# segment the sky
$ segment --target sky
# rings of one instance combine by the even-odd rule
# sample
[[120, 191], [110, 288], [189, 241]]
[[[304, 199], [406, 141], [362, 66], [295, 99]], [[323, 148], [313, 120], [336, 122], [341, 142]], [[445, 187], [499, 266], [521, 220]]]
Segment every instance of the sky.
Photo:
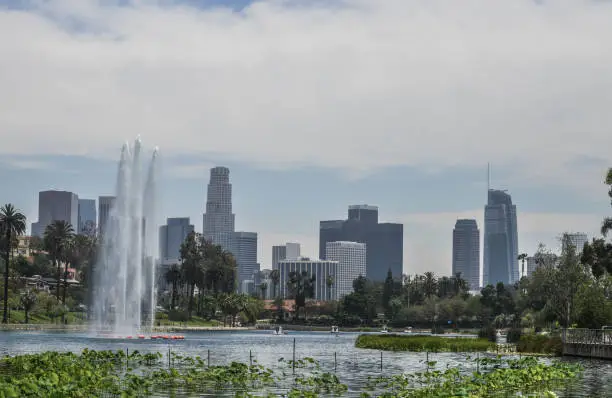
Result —
[[379, 205], [381, 221], [404, 222], [404, 273], [433, 271], [442, 276], [451, 272], [452, 230], [457, 218], [475, 218], [482, 229], [486, 189], [486, 164], [491, 163], [491, 187], [508, 190], [518, 208], [519, 252], [533, 253], [540, 242], [556, 249], [560, 233], [581, 231], [595, 237], [603, 217], [612, 212], [603, 179], [610, 160], [612, 113], [612, 46], [612, 2], [591, 0], [526, 1], [463, 0], [264, 0], [256, 2], [211, 0], [0, 0], [0, 203], [13, 203], [36, 222], [38, 190], [69, 190], [86, 199], [113, 193], [121, 145], [139, 135], [148, 151], [159, 145], [162, 163], [161, 198], [163, 217], [188, 216], [200, 232], [210, 167], [221, 165], [231, 169], [237, 229], [259, 232], [259, 259], [264, 269], [271, 265], [271, 246], [289, 241], [301, 242], [303, 255], [317, 257], [319, 220], [345, 218], [349, 204]]

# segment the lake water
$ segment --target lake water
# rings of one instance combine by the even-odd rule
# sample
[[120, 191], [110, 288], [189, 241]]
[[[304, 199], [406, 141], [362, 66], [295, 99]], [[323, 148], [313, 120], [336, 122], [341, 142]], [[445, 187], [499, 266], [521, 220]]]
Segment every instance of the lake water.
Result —
[[[94, 350], [138, 350], [142, 352], [160, 352], [167, 356], [168, 351], [184, 355], [194, 356], [198, 355], [213, 365], [229, 364], [232, 360], [247, 363], [252, 360], [275, 370], [288, 366], [279, 359], [291, 360], [295, 349], [296, 359], [311, 357], [318, 361], [324, 370], [335, 371], [342, 382], [348, 385], [352, 395], [356, 395], [368, 377], [422, 371], [427, 368], [426, 359], [437, 362], [437, 368], [456, 367], [467, 370], [475, 370], [476, 364], [468, 358], [476, 354], [448, 353], [433, 354], [402, 352], [382, 352], [373, 350], [355, 348], [354, 343], [359, 333], [342, 333], [338, 336], [325, 332], [291, 332], [286, 335], [275, 336], [271, 331], [248, 331], [230, 332], [224, 331], [183, 333], [185, 340], [130, 340], [93, 337], [85, 333], [34, 332], [0, 332], [0, 356], [24, 354], [45, 351], [66, 351], [79, 352], [86, 348]], [[585, 368], [585, 377], [559, 394], [565, 397], [612, 397], [612, 361], [564, 359], [570, 361], [580, 361]]]

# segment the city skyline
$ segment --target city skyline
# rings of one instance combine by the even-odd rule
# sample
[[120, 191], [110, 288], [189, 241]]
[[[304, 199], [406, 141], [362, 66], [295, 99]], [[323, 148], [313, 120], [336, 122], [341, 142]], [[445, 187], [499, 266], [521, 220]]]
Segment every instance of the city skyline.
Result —
[[[474, 218], [482, 228], [486, 162], [493, 161], [494, 186], [511, 190], [518, 212], [520, 252], [533, 253], [540, 241], [557, 249], [557, 238], [563, 231], [582, 231], [595, 237], [609, 206], [603, 181], [612, 139], [606, 127], [612, 124], [612, 115], [607, 109], [611, 74], [600, 66], [612, 61], [607, 42], [611, 2], [520, 2], [457, 4], [447, 0], [432, 4], [414, 1], [305, 2], [305, 7], [293, 7], [291, 2], [202, 2], [168, 1], [163, 3], [88, 2], [79, 8], [64, 2], [33, 2], [0, 0], [0, 46], [9, 52], [0, 60], [3, 88], [0, 97], [7, 118], [1, 118], [0, 176], [5, 186], [0, 199], [22, 208], [31, 223], [37, 219], [36, 192], [46, 188], [72, 191], [87, 199], [113, 193], [118, 145], [136, 131], [163, 150], [163, 217], [189, 217], [200, 232], [206, 174], [212, 165], [226, 165], [233, 171], [237, 230], [257, 231], [261, 265], [270, 266], [270, 247], [289, 241], [301, 242], [304, 255], [315, 256], [318, 250], [318, 220], [341, 218], [348, 204], [369, 203], [380, 206], [380, 220], [404, 223], [404, 272], [415, 273], [426, 269], [448, 275], [452, 256], [451, 230], [457, 218]], [[40, 52], [39, 43], [46, 44], [45, 63], [32, 61]], [[382, 31], [390, 33], [380, 46]]]

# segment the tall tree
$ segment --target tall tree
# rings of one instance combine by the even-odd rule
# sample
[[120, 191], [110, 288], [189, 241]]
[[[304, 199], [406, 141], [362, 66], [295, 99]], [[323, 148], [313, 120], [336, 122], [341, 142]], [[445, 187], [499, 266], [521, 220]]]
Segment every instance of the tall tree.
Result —
[[273, 269], [270, 274], [270, 278], [272, 282], [273, 288], [273, 297], [276, 298], [277, 296], [277, 290], [280, 279], [280, 273], [278, 269]]
[[182, 270], [185, 282], [188, 284], [188, 315], [191, 320], [193, 306], [193, 302], [195, 286], [204, 278], [204, 255], [200, 244], [200, 240], [195, 232], [191, 232], [186, 238], [184, 242], [181, 244], [180, 253], [182, 265]]
[[289, 272], [288, 288], [292, 297], [295, 301], [295, 307], [296, 317], [298, 316], [300, 307], [305, 309], [306, 299], [314, 297], [314, 289], [316, 278], [314, 274], [310, 276], [307, 271], [298, 272], [296, 271]]
[[[607, 236], [607, 233], [612, 230], [612, 217], [606, 217], [603, 221], [602, 223], [601, 232], [604, 237]], [[605, 179], [605, 183], [609, 188], [608, 195], [610, 198], [611, 204], [612, 206], [612, 168], [609, 168]]]
[[331, 301], [332, 297], [332, 289], [335, 283], [335, 280], [333, 275], [327, 275], [326, 280], [326, 284], [328, 295], [328, 301]]
[[60, 262], [65, 259], [68, 244], [74, 234], [73, 226], [69, 223], [63, 220], [55, 220], [46, 227], [44, 234], [44, 245], [51, 257], [53, 265], [56, 267], [57, 285], [56, 290], [56, 297], [59, 302], [60, 295], [61, 277]]
[[176, 306], [176, 301], [177, 291], [178, 285], [181, 279], [181, 272], [180, 267], [176, 264], [171, 264], [164, 275], [166, 282], [171, 284], [172, 289], [171, 293], [171, 297], [170, 310], [174, 310]]
[[383, 288], [382, 299], [382, 305], [385, 311], [385, 315], [387, 319], [392, 319], [392, 314], [390, 302], [393, 297], [394, 285], [393, 277], [391, 269], [388, 269], [387, 276], [384, 282]]
[[423, 288], [425, 296], [429, 298], [430, 297], [434, 296], [437, 292], [438, 288], [438, 282], [436, 277], [434, 273], [432, 272], [425, 272], [423, 282]]
[[5, 266], [4, 273], [3, 319], [2, 320], [3, 323], [8, 323], [8, 295], [9, 269], [14, 242], [13, 241], [15, 237], [23, 234], [26, 229], [26, 217], [11, 204], [6, 204], [0, 208], [0, 235], [4, 238], [3, 247], [3, 254]]

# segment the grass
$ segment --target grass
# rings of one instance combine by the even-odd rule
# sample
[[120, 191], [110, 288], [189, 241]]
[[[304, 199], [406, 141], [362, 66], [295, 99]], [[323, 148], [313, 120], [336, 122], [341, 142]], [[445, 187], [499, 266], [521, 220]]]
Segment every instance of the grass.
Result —
[[217, 320], [209, 320], [195, 316], [193, 316], [191, 320], [185, 321], [186, 322], [172, 321], [167, 319], [160, 319], [159, 316], [156, 320], [156, 325], [161, 326], [179, 326], [208, 327], [212, 327], [223, 326], [223, 323]]
[[[61, 316], [58, 316], [52, 319], [52, 318], [46, 315], [35, 312], [29, 314], [29, 324], [61, 324]], [[64, 315], [68, 325], [81, 324], [85, 323], [86, 314], [81, 312], [69, 312]], [[11, 324], [25, 324], [25, 311], [12, 310], [10, 311], [9, 322]]]
[[387, 335], [359, 335], [356, 341], [355, 346], [359, 348], [364, 348], [388, 351], [437, 352], [481, 352], [494, 350], [496, 344], [485, 339], [467, 338], [450, 338], [434, 336], [408, 336], [389, 334]]
[[522, 335], [517, 345], [517, 352], [524, 353], [543, 354], [547, 355], [562, 356], [563, 344], [561, 337], [557, 336], [537, 335]]

